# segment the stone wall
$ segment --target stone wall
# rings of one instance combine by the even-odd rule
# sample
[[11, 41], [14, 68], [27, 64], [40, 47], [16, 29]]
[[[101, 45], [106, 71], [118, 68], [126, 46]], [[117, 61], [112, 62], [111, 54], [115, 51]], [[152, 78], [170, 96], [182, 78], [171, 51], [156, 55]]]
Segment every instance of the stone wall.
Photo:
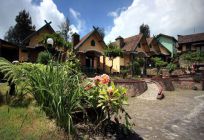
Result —
[[164, 91], [174, 91], [175, 89], [173, 84], [171, 78], [153, 78], [151, 79], [159, 83], [162, 87]]
[[202, 80], [199, 82], [194, 81], [193, 78], [186, 78], [182, 77], [184, 78], [173, 78], [172, 81], [173, 85], [177, 88], [184, 89], [190, 89], [197, 88], [197, 90], [204, 90], [204, 82], [203, 84], [204, 80]]
[[125, 79], [127, 80], [116, 80], [113, 82], [117, 85], [119, 85], [127, 88], [128, 89], [127, 94], [127, 96], [132, 97], [134, 97], [140, 95], [146, 91], [147, 89], [147, 85], [145, 81], [135, 80]]

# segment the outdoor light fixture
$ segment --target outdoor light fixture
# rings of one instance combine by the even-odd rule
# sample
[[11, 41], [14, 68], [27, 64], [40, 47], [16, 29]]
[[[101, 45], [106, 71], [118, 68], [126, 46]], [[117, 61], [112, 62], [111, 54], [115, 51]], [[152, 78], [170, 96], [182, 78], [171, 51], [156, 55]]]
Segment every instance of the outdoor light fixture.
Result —
[[47, 44], [52, 45], [53, 47], [54, 42], [52, 38], [48, 38], [47, 40]]

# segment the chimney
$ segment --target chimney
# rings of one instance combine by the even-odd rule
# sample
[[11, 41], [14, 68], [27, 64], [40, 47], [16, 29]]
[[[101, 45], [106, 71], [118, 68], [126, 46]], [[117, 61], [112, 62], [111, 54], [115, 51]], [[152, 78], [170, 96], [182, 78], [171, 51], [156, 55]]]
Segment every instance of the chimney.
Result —
[[124, 39], [120, 36], [119, 36], [115, 39], [117, 44], [121, 49], [123, 47], [124, 43]]
[[73, 47], [77, 45], [79, 43], [80, 39], [80, 35], [76, 33], [75, 32], [72, 36], [72, 41]]

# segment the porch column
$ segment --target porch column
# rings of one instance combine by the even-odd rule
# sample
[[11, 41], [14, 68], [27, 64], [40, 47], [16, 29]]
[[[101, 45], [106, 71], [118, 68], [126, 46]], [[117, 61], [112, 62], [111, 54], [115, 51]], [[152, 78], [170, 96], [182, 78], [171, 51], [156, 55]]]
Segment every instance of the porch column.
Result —
[[103, 70], [105, 73], [105, 56], [103, 54]]
[[135, 54], [134, 53], [130, 53], [130, 57], [131, 65], [132, 65], [131, 68], [131, 75], [134, 76], [135, 70], [133, 65], [134, 63], [135, 58]]
[[146, 68], [147, 70], [147, 57], [145, 57], [144, 68], [144, 72], [143, 74], [145, 77], [147, 73]]

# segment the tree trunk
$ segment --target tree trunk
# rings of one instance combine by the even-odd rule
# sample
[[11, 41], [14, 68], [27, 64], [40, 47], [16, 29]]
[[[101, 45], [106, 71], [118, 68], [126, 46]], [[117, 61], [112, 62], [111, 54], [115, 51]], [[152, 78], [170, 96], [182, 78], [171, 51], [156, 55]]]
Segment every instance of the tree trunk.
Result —
[[110, 68], [110, 75], [112, 73], [113, 63], [113, 58], [112, 60], [112, 64]]

